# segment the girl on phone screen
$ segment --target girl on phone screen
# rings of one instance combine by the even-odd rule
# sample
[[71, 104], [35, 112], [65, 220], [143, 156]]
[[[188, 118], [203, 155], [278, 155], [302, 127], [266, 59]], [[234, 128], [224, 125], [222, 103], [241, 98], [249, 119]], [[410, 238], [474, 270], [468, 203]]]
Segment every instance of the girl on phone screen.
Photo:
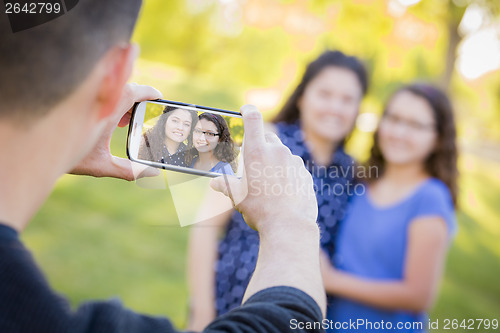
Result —
[[[322, 263], [323, 278], [327, 294], [335, 296], [333, 303], [329, 304], [327, 318], [338, 325], [330, 331], [350, 331], [349, 326], [341, 327], [341, 323], [362, 319], [378, 326], [377, 332], [421, 332], [426, 330], [427, 321], [426, 312], [432, 304], [437, 293], [447, 251], [456, 227], [454, 212], [457, 196], [457, 150], [455, 142], [455, 129], [451, 104], [445, 94], [430, 85], [414, 84], [399, 89], [389, 100], [377, 131], [374, 136], [374, 143], [368, 165], [378, 167], [378, 176], [367, 180], [364, 194], [353, 196], [345, 219], [340, 226], [336, 244], [337, 250], [332, 262], [331, 257], [324, 253]], [[371, 331], [376, 329], [362, 326], [359, 331]]]
[[[339, 221], [343, 216], [346, 208], [353, 179], [354, 160], [344, 152], [344, 141], [353, 129], [362, 99], [367, 89], [367, 77], [365, 68], [357, 58], [349, 56], [337, 51], [326, 51], [308, 65], [300, 82], [274, 120], [272, 128], [292, 153], [301, 157], [314, 179], [319, 210], [318, 221], [321, 230], [321, 245], [332, 256], [334, 252], [333, 241]], [[211, 228], [192, 227], [190, 236], [188, 256], [188, 271], [191, 300], [191, 315], [189, 329], [201, 331], [216, 315], [220, 315], [240, 305], [245, 291], [256, 264], [259, 246], [259, 238], [257, 232], [248, 227], [240, 213], [232, 210], [213, 218], [204, 224], [215, 226]]]
[[187, 160], [186, 164], [191, 167], [199, 170], [222, 173], [223, 174], [234, 175], [232, 164], [236, 157], [235, 145], [233, 141], [227, 124], [223, 117], [217, 114], [210, 113], [206, 112], [199, 115], [199, 119], [194, 127], [193, 136], [193, 148], [187, 156]]
[[186, 166], [186, 152], [192, 145], [192, 133], [194, 126], [198, 120], [196, 112], [180, 108], [170, 106], [166, 106], [155, 125], [143, 135], [143, 139], [139, 151], [139, 159], [172, 165], [181, 166]]

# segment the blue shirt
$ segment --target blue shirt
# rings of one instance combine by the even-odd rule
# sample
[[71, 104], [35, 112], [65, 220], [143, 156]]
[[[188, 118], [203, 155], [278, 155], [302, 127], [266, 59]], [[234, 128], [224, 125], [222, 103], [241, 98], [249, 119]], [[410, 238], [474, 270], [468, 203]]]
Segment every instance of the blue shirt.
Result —
[[[334, 266], [338, 269], [363, 278], [378, 280], [402, 280], [403, 278], [408, 239], [408, 233], [411, 222], [420, 217], [440, 217], [445, 221], [449, 236], [455, 234], [456, 224], [453, 204], [448, 188], [439, 180], [432, 178], [423, 183], [408, 197], [393, 205], [386, 207], [377, 207], [371, 201], [366, 190], [364, 194], [357, 196], [353, 196], [345, 219], [339, 229], [337, 244], [337, 252], [334, 258]], [[327, 318], [336, 322], [343, 322], [356, 321], [358, 318], [373, 322], [391, 322], [394, 330], [398, 322], [422, 322], [424, 330], [397, 330], [401, 332], [420, 332], [426, 330], [427, 321], [425, 313], [413, 313], [406, 311], [394, 311], [384, 310], [346, 299], [342, 298], [335, 298], [328, 308]], [[385, 330], [375, 330], [380, 333]]]
[[[215, 172], [234, 176], [235, 175], [233, 170], [230, 164], [226, 162], [220, 161], [217, 164], [209, 170], [209, 172]], [[191, 165], [191, 168], [194, 168], [194, 165], [198, 158], [197, 156], [193, 161]]]
[[[325, 167], [315, 165], [311, 155], [304, 141], [304, 136], [298, 122], [293, 124], [281, 123], [276, 124], [278, 135], [282, 142], [290, 149], [293, 154], [302, 158], [308, 171], [312, 174], [318, 205], [318, 224], [321, 231], [321, 246], [332, 258], [334, 251], [334, 240], [339, 221], [343, 218], [354, 182], [354, 160], [344, 152], [342, 147], [333, 152], [330, 163]], [[259, 247], [259, 238], [258, 233], [247, 225], [240, 213], [235, 211], [228, 224], [225, 235], [219, 244], [218, 253], [218, 259], [216, 263], [216, 308], [218, 316], [240, 305], [246, 288], [256, 265]]]

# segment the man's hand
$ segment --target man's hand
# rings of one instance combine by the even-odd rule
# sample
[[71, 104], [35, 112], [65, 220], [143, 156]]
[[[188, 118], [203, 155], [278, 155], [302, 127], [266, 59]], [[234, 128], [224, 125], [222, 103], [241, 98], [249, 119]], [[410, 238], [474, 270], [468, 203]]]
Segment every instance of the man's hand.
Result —
[[[80, 175], [87, 175], [97, 177], [111, 177], [123, 179], [131, 181], [135, 179], [131, 161], [127, 159], [117, 157], [112, 155], [110, 151], [110, 143], [112, 135], [117, 126], [124, 127], [129, 124], [132, 112], [133, 105], [137, 102], [162, 98], [162, 94], [157, 90], [149, 86], [139, 85], [131, 83], [124, 86], [123, 93], [117, 108], [114, 114], [108, 121], [106, 128], [93, 149], [70, 173]], [[160, 172], [153, 168], [140, 166], [145, 171], [141, 172], [141, 177], [146, 176], [154, 176]]]
[[312, 177], [305, 167], [301, 158], [293, 155], [274, 133], [264, 133], [262, 116], [254, 106], [246, 105], [242, 109], [244, 128], [244, 174], [242, 178], [223, 176], [212, 180], [211, 185], [215, 190], [222, 192], [231, 198], [236, 207], [243, 215], [247, 223], [259, 232], [260, 245], [256, 268], [243, 298], [243, 303], [258, 291], [277, 286], [290, 286], [306, 292], [318, 303], [324, 315], [326, 306], [325, 292], [321, 277], [319, 261], [319, 231], [316, 221], [318, 212]]
[[230, 197], [236, 207], [243, 215], [247, 224], [260, 232], [270, 227], [280, 225], [279, 229], [295, 221], [299, 223], [292, 227], [298, 229], [305, 224], [315, 225], [317, 217], [317, 204], [311, 175], [305, 168], [303, 161], [300, 157], [291, 154], [289, 148], [282, 144], [276, 134], [269, 132], [265, 133], [262, 116], [254, 105], [246, 105], [241, 108], [245, 132], [243, 152], [244, 156], [244, 173], [242, 179], [226, 176], [218, 177], [211, 182], [212, 187]]

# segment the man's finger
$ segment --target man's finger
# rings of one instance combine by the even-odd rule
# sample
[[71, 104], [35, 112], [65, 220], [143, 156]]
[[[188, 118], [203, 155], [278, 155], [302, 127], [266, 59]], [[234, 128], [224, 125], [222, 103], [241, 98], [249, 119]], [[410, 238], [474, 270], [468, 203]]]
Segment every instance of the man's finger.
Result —
[[136, 102], [159, 99], [163, 98], [162, 93], [158, 90], [150, 86], [144, 85], [139, 85], [134, 83], [130, 83], [124, 88], [125, 96], [124, 103], [117, 108], [117, 112], [123, 113], [118, 115], [121, 117], [118, 123], [118, 127], [123, 127], [128, 125], [130, 121], [131, 114], [133, 106]]
[[247, 104], [240, 109], [243, 116], [244, 132], [245, 130], [244, 140], [247, 147], [253, 147], [262, 145], [265, 143], [264, 130], [263, 119], [261, 114], [258, 110], [254, 105]]
[[132, 91], [132, 99], [133, 99], [132, 103], [144, 101], [149, 100], [161, 99], [163, 97], [162, 93], [158, 90], [150, 86], [145, 85], [129, 84], [129, 87]]
[[123, 115], [119, 122], [118, 127], [123, 127], [127, 126], [130, 122], [131, 117], [131, 113], [127, 112], [127, 113]]
[[145, 169], [138, 175], [137, 179], [149, 177], [155, 177], [160, 175], [161, 173], [162, 172], [158, 169], [153, 167], [149, 167]]
[[[125, 162], [128, 161], [129, 164], [128, 169], [124, 169], [125, 173], [126, 171], [127, 178], [123, 179], [132, 180], [136, 180], [141, 178], [150, 177], [155, 177], [160, 175], [161, 171], [158, 169], [153, 167], [147, 166], [143, 164], [131, 161], [126, 159], [121, 159], [125, 161], [123, 161], [123, 166], [125, 166]], [[120, 158], [114, 157], [116, 160]], [[127, 172], [132, 172], [128, 174]]]
[[229, 192], [224, 179], [222, 178], [224, 177], [219, 177], [212, 179], [210, 182], [210, 187], [214, 190], [218, 192], [220, 192], [229, 197]]
[[267, 131], [269, 132], [265, 132], [265, 138], [266, 142], [271, 143], [281, 143], [281, 141], [277, 135], [275, 133], [271, 132]]
[[219, 177], [218, 177], [211, 180], [210, 185], [212, 188], [214, 190], [222, 193], [228, 197], [234, 202], [234, 197], [235, 191], [238, 191], [238, 188], [240, 180], [238, 178], [230, 176], [224, 175]]

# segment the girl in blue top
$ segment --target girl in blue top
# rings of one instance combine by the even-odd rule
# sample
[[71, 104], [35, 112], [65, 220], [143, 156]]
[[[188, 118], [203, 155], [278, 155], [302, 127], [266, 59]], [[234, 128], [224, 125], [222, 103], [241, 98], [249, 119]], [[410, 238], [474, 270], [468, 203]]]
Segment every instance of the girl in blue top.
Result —
[[187, 156], [187, 165], [195, 169], [212, 172], [217, 172], [222, 174], [235, 175], [231, 163], [235, 164], [235, 159], [237, 155], [235, 145], [233, 141], [227, 124], [223, 117], [217, 114], [210, 113], [206, 112], [199, 115], [199, 119], [196, 123], [193, 133], [193, 148]]
[[456, 229], [454, 211], [457, 195], [457, 150], [455, 142], [456, 135], [451, 104], [445, 94], [430, 85], [414, 84], [400, 89], [390, 99], [374, 138], [374, 143], [368, 165], [378, 167], [378, 174], [371, 174], [366, 185], [366, 191], [353, 197], [345, 219], [340, 227], [337, 242], [337, 252], [333, 258], [322, 254], [322, 268], [326, 292], [337, 297], [329, 305], [327, 317], [331, 331], [368, 332], [423, 332], [429, 327], [425, 312], [431, 306], [437, 293], [450, 240]]

